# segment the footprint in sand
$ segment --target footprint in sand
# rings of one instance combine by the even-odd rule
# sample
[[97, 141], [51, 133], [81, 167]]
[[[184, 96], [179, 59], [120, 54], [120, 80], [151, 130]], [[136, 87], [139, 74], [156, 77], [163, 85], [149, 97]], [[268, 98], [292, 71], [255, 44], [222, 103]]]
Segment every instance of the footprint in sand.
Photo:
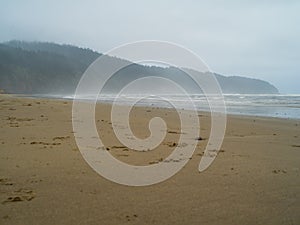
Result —
[[24, 189], [20, 189], [20, 190], [13, 192], [7, 199], [2, 202], [2, 204], [11, 203], [15, 202], [30, 201], [35, 198], [35, 193], [31, 190]]
[[0, 178], [0, 185], [4, 185], [11, 186], [15, 183], [12, 182], [7, 178]]
[[285, 173], [283, 174], [287, 173], [287, 171], [278, 169], [279, 170], [273, 170], [272, 173], [276, 174], [283, 173]]
[[128, 221], [130, 221], [135, 219], [139, 217], [138, 216], [137, 214], [133, 214], [132, 216], [126, 215], [127, 222]]

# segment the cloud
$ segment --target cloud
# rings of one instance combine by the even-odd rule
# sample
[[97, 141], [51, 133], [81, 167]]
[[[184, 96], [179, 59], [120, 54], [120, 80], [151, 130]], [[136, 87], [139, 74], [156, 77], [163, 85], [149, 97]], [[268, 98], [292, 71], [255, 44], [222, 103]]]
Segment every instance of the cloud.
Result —
[[300, 67], [299, 63], [300, 55], [300, 27], [297, 23], [300, 19], [300, 1], [294, 1], [223, 1], [219, 0], [209, 1], [132, 1], [65, 1], [39, 1], [35, 0], [21, 1], [2, 1], [0, 11], [0, 41], [6, 41], [12, 39], [50, 41], [61, 43], [68, 43], [92, 48], [100, 52], [104, 52], [118, 45], [133, 41], [144, 39], [160, 39], [177, 43], [185, 46], [197, 53], [207, 62], [211, 69], [220, 73], [242, 75], [266, 79], [278, 87], [283, 92], [300, 92], [300, 79], [294, 79], [299, 75]]

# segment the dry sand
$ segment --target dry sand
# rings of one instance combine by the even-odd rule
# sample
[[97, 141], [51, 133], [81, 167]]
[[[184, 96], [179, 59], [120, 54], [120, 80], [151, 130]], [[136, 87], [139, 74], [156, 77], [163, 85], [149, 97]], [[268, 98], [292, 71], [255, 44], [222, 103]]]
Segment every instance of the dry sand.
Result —
[[[221, 151], [209, 169], [202, 173], [198, 173], [198, 165], [207, 140], [200, 141], [192, 158], [182, 170], [170, 179], [162, 183], [146, 187], [132, 187], [119, 185], [105, 179], [92, 170], [82, 157], [75, 143], [71, 119], [72, 103], [67, 101], [21, 98], [8, 95], [0, 95], [0, 217], [0, 224], [144, 224], [300, 224], [300, 121], [294, 120], [238, 116], [229, 116], [226, 135]], [[136, 152], [122, 146], [113, 134], [109, 118], [110, 112], [110, 105], [99, 104], [97, 108], [96, 119], [101, 137], [111, 153], [120, 160], [140, 165], [155, 163], [166, 157], [173, 149], [179, 136], [178, 117], [174, 110], [151, 108], [135, 108], [131, 115], [132, 129], [137, 136], [142, 137], [149, 135], [147, 128], [149, 119], [156, 115], [166, 119], [168, 126], [168, 134], [162, 145], [150, 152]], [[210, 120], [208, 114], [202, 113], [199, 117], [202, 125], [201, 135], [204, 139], [209, 136]]]

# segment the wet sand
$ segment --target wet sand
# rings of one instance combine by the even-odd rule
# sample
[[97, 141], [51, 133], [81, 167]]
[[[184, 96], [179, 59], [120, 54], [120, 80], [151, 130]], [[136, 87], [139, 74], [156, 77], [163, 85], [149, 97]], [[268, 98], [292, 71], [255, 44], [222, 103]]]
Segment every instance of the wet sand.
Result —
[[[90, 168], [81, 155], [76, 145], [72, 128], [72, 105], [71, 101], [22, 98], [6, 95], [0, 95], [0, 216], [0, 224], [300, 224], [300, 120], [295, 120], [242, 116], [228, 116], [226, 136], [221, 150], [213, 164], [203, 173], [198, 172], [198, 165], [206, 145], [210, 130], [210, 119], [208, 113], [198, 113], [201, 124], [201, 137], [193, 156], [182, 170], [167, 181], [147, 187], [130, 187], [117, 184], [103, 178]], [[155, 116], [164, 117], [168, 126], [166, 139], [156, 150], [147, 152], [136, 152], [122, 145], [114, 136], [110, 120], [110, 105], [98, 104], [96, 112], [96, 120], [99, 133], [109, 152], [119, 160], [138, 165], [155, 164], [169, 155], [176, 146], [180, 133], [177, 113], [170, 109], [149, 108], [138, 107], [133, 110], [130, 119], [133, 132], [139, 137], [144, 138], [149, 135], [148, 120]]]

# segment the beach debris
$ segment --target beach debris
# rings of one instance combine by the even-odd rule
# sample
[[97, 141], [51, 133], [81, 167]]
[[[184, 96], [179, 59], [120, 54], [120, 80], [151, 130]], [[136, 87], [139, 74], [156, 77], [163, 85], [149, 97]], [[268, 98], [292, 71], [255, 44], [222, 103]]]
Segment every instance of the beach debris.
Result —
[[38, 141], [40, 142], [34, 141], [29, 143], [32, 145], [40, 144], [43, 145], [61, 145], [61, 143], [54, 143], [44, 142]]
[[200, 136], [195, 139], [196, 140], [200, 141], [205, 140], [205, 139]]
[[167, 145], [170, 147], [176, 147], [178, 144], [175, 142], [169, 142]]
[[112, 148], [128, 148], [125, 146], [112, 146]]
[[164, 160], [164, 158], [159, 158], [159, 159], [154, 161], [150, 161], [149, 164], [156, 164], [160, 162], [163, 162]]
[[181, 134], [181, 133], [176, 131], [172, 131], [168, 130], [167, 132], [171, 134]]
[[53, 141], [58, 140], [63, 140], [68, 139], [71, 137], [69, 136], [58, 136], [56, 137], [55, 137], [52, 139]]
[[21, 105], [24, 106], [32, 106], [32, 104], [30, 103], [25, 104], [27, 103]]

